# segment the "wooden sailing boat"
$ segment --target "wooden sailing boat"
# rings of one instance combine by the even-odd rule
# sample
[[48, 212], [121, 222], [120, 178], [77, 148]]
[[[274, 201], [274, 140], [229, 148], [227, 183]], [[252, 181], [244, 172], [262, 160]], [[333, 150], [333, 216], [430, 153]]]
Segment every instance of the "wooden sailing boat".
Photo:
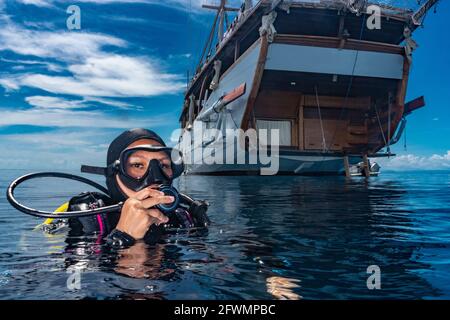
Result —
[[[406, 115], [425, 105], [423, 97], [405, 104], [405, 98], [415, 42], [411, 37], [413, 32], [420, 24], [426, 14], [439, 0], [428, 0], [417, 10], [386, 5], [386, 1], [374, 1], [380, 11], [381, 29], [370, 29], [367, 24], [371, 17], [367, 0], [320, 0], [298, 1], [262, 0], [255, 4], [248, 0], [239, 8], [229, 8], [224, 0], [218, 6], [204, 5], [205, 8], [218, 10], [195, 75], [188, 84], [180, 120], [183, 133], [179, 140], [184, 155], [220, 144], [226, 137], [189, 135], [192, 143], [186, 144], [185, 135], [198, 125], [204, 129], [217, 128], [225, 135], [226, 129], [278, 129], [280, 134], [279, 174], [350, 174], [349, 167], [363, 161], [365, 171], [369, 176], [369, 157], [391, 156], [390, 147], [398, 141], [406, 124]], [[203, 161], [188, 163], [188, 174], [238, 174], [259, 173], [262, 164], [207, 164]], [[224, 28], [228, 11], [238, 12], [235, 20]], [[249, 143], [239, 143], [237, 152], [248, 153]], [[221, 102], [228, 93], [235, 96], [226, 106]], [[387, 152], [380, 153], [385, 147]]]

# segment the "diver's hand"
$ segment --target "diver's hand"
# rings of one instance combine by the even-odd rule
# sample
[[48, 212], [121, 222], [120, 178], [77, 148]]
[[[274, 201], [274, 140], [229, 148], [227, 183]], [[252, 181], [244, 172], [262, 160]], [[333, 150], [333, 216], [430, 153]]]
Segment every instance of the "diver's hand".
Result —
[[118, 230], [126, 233], [137, 240], [143, 239], [143, 238], [152, 224], [157, 224], [166, 223], [170, 220], [166, 216], [162, 214], [160, 210], [152, 208], [159, 204], [168, 204], [173, 203], [174, 198], [170, 196], [165, 196], [164, 193], [149, 187], [140, 191], [126, 201], [123, 206], [118, 224], [116, 228]]

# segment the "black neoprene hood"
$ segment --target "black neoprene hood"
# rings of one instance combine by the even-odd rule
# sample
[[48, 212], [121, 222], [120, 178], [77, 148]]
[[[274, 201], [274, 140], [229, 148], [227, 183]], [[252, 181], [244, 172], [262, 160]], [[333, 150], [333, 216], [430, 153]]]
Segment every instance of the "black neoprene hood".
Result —
[[124, 150], [131, 144], [138, 140], [143, 139], [149, 139], [154, 140], [161, 144], [162, 146], [166, 146], [164, 142], [161, 137], [154, 132], [150, 130], [139, 128], [135, 129], [131, 129], [126, 131], [121, 134], [115, 139], [111, 143], [108, 149], [107, 158], [107, 166], [111, 165], [117, 160], [118, 160], [121, 153]]
[[[138, 140], [143, 139], [150, 139], [158, 142], [162, 146], [166, 146], [163, 140], [159, 135], [152, 131], [147, 129], [139, 128], [128, 130], [119, 135], [116, 139], [113, 140], [108, 149], [107, 158], [107, 166], [112, 164], [119, 159], [121, 152], [127, 148], [131, 144]], [[116, 175], [114, 175], [106, 178], [106, 182], [109, 193], [111, 197], [114, 201], [119, 202], [126, 200], [126, 196], [121, 192], [120, 188], [117, 184]]]

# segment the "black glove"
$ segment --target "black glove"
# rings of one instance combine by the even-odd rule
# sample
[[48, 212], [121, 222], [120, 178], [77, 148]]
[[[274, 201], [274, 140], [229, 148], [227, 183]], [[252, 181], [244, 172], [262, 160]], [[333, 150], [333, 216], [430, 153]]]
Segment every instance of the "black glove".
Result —
[[206, 213], [208, 209], [209, 204], [205, 201], [197, 201], [197, 200], [192, 202], [190, 206], [188, 211], [190, 212], [194, 220], [196, 228], [197, 227], [202, 227], [207, 228], [211, 223], [210, 219]]
[[106, 240], [107, 244], [114, 248], [126, 248], [134, 245], [136, 241], [133, 237], [123, 232], [116, 229], [115, 229], [107, 236]]

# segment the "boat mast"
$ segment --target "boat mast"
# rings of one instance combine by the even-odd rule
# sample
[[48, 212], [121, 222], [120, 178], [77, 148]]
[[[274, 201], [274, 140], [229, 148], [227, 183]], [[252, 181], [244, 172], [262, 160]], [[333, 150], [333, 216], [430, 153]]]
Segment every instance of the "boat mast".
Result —
[[422, 18], [426, 15], [429, 10], [439, 2], [439, 0], [428, 0], [413, 14], [412, 18], [412, 22], [416, 25], [420, 25], [421, 23]]
[[223, 41], [224, 31], [224, 24], [227, 12], [234, 11], [232, 12], [237, 12], [241, 9], [235, 8], [227, 7], [227, 0], [221, 0], [220, 5], [216, 6], [217, 5], [208, 5], [206, 4], [202, 5], [202, 8], [216, 10], [217, 12], [210, 33], [209, 37], [206, 43], [201, 57], [197, 69], [197, 73], [201, 67], [203, 63], [204, 58], [210, 56], [213, 47], [214, 37], [214, 33], [217, 26], [217, 40], [219, 45]]
[[241, 10], [238, 8], [231, 8], [226, 6], [227, 2], [227, 0], [221, 0], [220, 5], [218, 6], [210, 5], [206, 5], [206, 4], [202, 5], [202, 8], [216, 10], [218, 13], [219, 18], [218, 31], [217, 37], [219, 44], [223, 39], [224, 29], [224, 25], [225, 17], [227, 12], [233, 11], [235, 12]]
[[225, 11], [224, 11], [226, 0], [221, 0], [221, 7], [219, 11], [219, 21], [218, 34], [218, 38], [219, 44], [223, 39], [223, 26], [225, 15]]

